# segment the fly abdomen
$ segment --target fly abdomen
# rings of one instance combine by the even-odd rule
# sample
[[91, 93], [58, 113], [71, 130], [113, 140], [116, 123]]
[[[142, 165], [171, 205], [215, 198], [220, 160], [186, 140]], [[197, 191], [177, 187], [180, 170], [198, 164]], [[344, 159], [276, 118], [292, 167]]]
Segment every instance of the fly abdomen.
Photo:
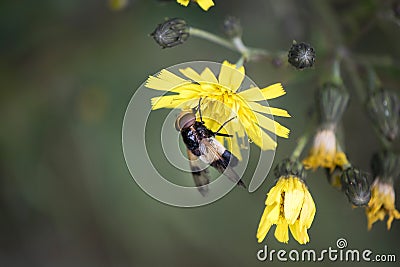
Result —
[[221, 155], [224, 160], [226, 164], [226, 165], [233, 166], [231, 167], [237, 166], [238, 162], [238, 161], [237, 157], [232, 154], [229, 150], [225, 150], [223, 154]]

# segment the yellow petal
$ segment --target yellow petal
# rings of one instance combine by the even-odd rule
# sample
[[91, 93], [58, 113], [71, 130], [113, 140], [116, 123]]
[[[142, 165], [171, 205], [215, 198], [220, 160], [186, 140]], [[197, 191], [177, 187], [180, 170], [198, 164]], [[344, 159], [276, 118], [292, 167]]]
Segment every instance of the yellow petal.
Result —
[[197, 0], [198, 5], [204, 10], [207, 11], [210, 7], [214, 6], [214, 4], [212, 0]]
[[246, 132], [248, 135], [249, 139], [263, 150], [275, 150], [277, 146], [277, 144], [275, 140], [274, 140], [267, 134], [261, 129], [258, 127], [253, 126], [251, 127], [245, 127]]
[[266, 99], [259, 88], [257, 87], [253, 87], [246, 90], [240, 92], [237, 94], [247, 101], [257, 101], [266, 100]]
[[287, 221], [281, 218], [278, 223], [275, 232], [275, 238], [279, 241], [284, 243], [288, 243], [289, 238], [288, 235], [288, 226]]
[[202, 77], [194, 70], [191, 68], [190, 67], [183, 69], [179, 69], [180, 72], [188, 78], [196, 82], [198, 82], [203, 81]]
[[234, 92], [239, 88], [243, 80], [245, 75], [244, 72], [244, 68], [243, 66], [237, 69], [236, 66], [226, 61], [224, 61], [221, 67], [221, 69], [219, 75], [219, 83], [229, 88]]
[[187, 83], [188, 81], [180, 77], [169, 71], [165, 69], [163, 69], [155, 76], [158, 78], [164, 80], [177, 85]]
[[256, 123], [261, 127], [269, 131], [270, 132], [274, 133], [278, 136], [286, 138], [288, 138], [290, 131], [289, 129], [283, 126], [277, 122], [259, 113], [255, 113], [257, 112], [253, 113], [255, 114], [257, 119]]
[[177, 0], [178, 3], [184, 6], [188, 6], [188, 5], [190, 1], [191, 0]]
[[164, 70], [161, 70], [159, 74], [155, 76], [149, 76], [145, 84], [146, 87], [152, 89], [165, 91], [169, 91], [176, 87], [191, 83], [190, 81], [183, 79], [167, 70], [163, 69]]
[[201, 74], [201, 78], [205, 81], [208, 81], [213, 83], [218, 84], [218, 81], [213, 72], [212, 72], [207, 66]]
[[284, 89], [281, 84], [282, 83], [276, 83], [265, 88], [261, 89], [261, 91], [266, 100], [271, 99], [279, 97], [287, 93], [285, 91]]
[[270, 114], [274, 116], [287, 117], [291, 117], [289, 113], [285, 110], [283, 109], [265, 106], [255, 102], [248, 102], [249, 107], [254, 111], [267, 114]]
[[167, 96], [155, 97], [151, 99], [152, 107], [153, 111], [154, 110], [162, 108], [183, 108], [192, 107], [198, 103], [197, 99], [186, 98], [182, 98], [181, 99], [179, 95], [171, 95]]

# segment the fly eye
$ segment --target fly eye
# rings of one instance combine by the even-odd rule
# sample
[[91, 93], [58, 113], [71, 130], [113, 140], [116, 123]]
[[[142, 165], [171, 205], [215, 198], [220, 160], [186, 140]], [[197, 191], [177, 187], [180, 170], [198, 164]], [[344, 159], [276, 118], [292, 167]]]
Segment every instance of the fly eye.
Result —
[[177, 131], [181, 131], [184, 128], [191, 127], [189, 126], [193, 125], [196, 119], [195, 115], [193, 113], [189, 112], [182, 112], [177, 118], [175, 122], [175, 127]]

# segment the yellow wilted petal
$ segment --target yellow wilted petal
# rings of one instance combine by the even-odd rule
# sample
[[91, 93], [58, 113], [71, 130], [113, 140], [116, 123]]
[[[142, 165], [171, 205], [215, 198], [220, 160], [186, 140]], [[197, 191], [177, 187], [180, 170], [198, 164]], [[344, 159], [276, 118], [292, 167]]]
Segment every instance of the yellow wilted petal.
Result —
[[282, 83], [276, 83], [265, 88], [261, 89], [261, 91], [266, 100], [271, 99], [279, 97], [287, 93], [285, 91], [284, 89], [281, 84]]
[[297, 219], [299, 215], [304, 199], [304, 192], [302, 186], [302, 182], [297, 178], [291, 178], [293, 177], [287, 179], [289, 180], [287, 190], [285, 191], [284, 204], [284, 215], [286, 219], [289, 224], [293, 224]]
[[267, 114], [270, 114], [274, 116], [287, 117], [291, 117], [289, 113], [285, 110], [283, 109], [265, 106], [255, 102], [248, 102], [249, 107], [254, 111]]
[[288, 243], [289, 238], [288, 233], [288, 225], [285, 219], [281, 218], [280, 219], [276, 227], [275, 234], [274, 234], [276, 239], [281, 242], [286, 243]]
[[204, 81], [208, 81], [213, 83], [218, 84], [218, 81], [214, 74], [209, 68], [205, 68], [203, 72], [201, 73], [201, 77]]
[[304, 200], [303, 204], [299, 219], [300, 225], [305, 227], [308, 229], [311, 225], [313, 221], [316, 211], [315, 203], [314, 203], [313, 199], [306, 186], [304, 185], [305, 191]]
[[258, 240], [259, 243], [263, 241], [270, 228], [272, 224], [272, 222], [268, 221], [267, 217], [269, 213], [269, 209], [265, 208], [263, 213], [258, 227], [256, 236]]
[[198, 5], [204, 10], [207, 11], [210, 7], [214, 6], [214, 4], [212, 0], [197, 0]]
[[178, 3], [184, 6], [188, 6], [188, 5], [190, 1], [191, 0], [177, 0]]
[[309, 242], [309, 237], [306, 228], [299, 225], [298, 221], [296, 221], [296, 223], [292, 225], [289, 225], [290, 230], [295, 240], [299, 242], [301, 244], [305, 244]]
[[281, 202], [281, 196], [283, 191], [286, 190], [287, 184], [286, 179], [284, 178], [280, 178], [277, 182], [275, 186], [271, 188], [267, 195], [267, 198], [265, 202], [265, 205], [271, 205], [275, 203], [283, 204]]

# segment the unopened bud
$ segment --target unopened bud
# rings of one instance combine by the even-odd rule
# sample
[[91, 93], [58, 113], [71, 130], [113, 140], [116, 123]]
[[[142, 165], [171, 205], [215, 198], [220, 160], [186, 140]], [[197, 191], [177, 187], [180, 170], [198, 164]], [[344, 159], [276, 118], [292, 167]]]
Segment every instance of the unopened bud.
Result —
[[316, 100], [319, 105], [319, 111], [321, 123], [332, 123], [336, 124], [341, 119], [344, 112], [346, 110], [349, 99], [349, 95], [345, 89], [341, 86], [337, 85], [334, 83], [325, 83], [318, 91], [317, 89]]
[[158, 25], [157, 27], [151, 35], [158, 44], [164, 48], [168, 48], [176, 46], [181, 44], [187, 40], [189, 36], [189, 27], [183, 19], [176, 18], [172, 18]]
[[310, 68], [314, 65], [315, 61], [316, 54], [314, 50], [309, 44], [305, 43], [299, 43], [293, 42], [293, 44], [289, 51], [288, 56], [288, 62], [292, 65], [298, 69]]
[[392, 152], [386, 151], [381, 151], [383, 152], [375, 153], [372, 157], [371, 162], [371, 166], [373, 177], [380, 177], [380, 179], [382, 179], [392, 181], [400, 176], [400, 156]]
[[371, 197], [370, 184], [368, 180], [369, 176], [368, 174], [357, 169], [353, 167], [351, 167], [343, 171], [341, 178], [342, 188], [347, 196], [349, 201], [356, 206], [363, 206], [367, 205]]
[[399, 116], [400, 106], [400, 102], [398, 96], [393, 92], [385, 90], [380, 90], [370, 96], [367, 102], [367, 107], [371, 119], [378, 129], [385, 137], [387, 140], [392, 141], [398, 136], [399, 132], [399, 126], [400, 120]]
[[229, 16], [227, 17], [226, 17], [223, 23], [223, 30], [226, 36], [230, 38], [240, 37], [242, 34], [242, 27], [240, 21], [237, 17]]

